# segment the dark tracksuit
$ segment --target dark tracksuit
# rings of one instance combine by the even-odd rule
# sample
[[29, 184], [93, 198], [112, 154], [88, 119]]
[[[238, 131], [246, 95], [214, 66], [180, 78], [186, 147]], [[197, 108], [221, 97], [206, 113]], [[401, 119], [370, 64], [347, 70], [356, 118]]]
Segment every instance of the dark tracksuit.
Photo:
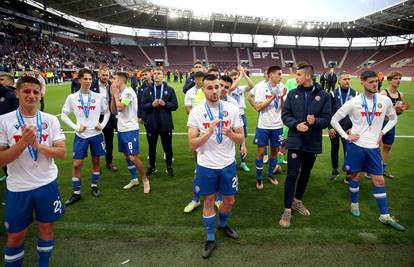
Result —
[[[346, 99], [347, 93], [349, 91], [338, 88], [330, 93], [331, 99], [331, 116], [333, 116], [342, 106], [339, 93], [339, 90], [341, 90], [343, 103], [355, 97], [357, 93], [354, 89], [350, 88], [350, 93], [348, 99]], [[339, 141], [341, 140], [343, 148], [344, 158], [345, 158], [347, 140], [343, 138], [337, 133], [334, 138], [330, 138], [331, 144], [331, 162], [333, 171], [338, 169], [338, 165]], [[339, 122], [344, 131], [347, 131], [352, 128], [352, 123], [348, 116]], [[329, 125], [329, 130], [333, 126]]]
[[[178, 103], [174, 89], [169, 86], [164, 82], [164, 89], [161, 98], [165, 103], [165, 107], [153, 107], [152, 104], [155, 99], [154, 89], [154, 85], [153, 85], [145, 90], [142, 99], [143, 113], [143, 117], [147, 135], [146, 133], [149, 149], [149, 156], [150, 166], [155, 168], [156, 148], [159, 134], [161, 137], [161, 141], [166, 157], [166, 161], [167, 167], [171, 167], [173, 155], [172, 146], [172, 131], [174, 128], [172, 115], [172, 111], [178, 110]], [[161, 90], [161, 86], [156, 86], [156, 92], [157, 98], [160, 98]]]
[[[14, 92], [15, 88], [13, 87], [4, 86], [0, 85], [0, 115], [2, 115], [11, 112], [15, 110], [19, 107], [19, 102]], [[7, 177], [7, 166], [3, 167], [4, 173]]]
[[147, 84], [144, 80], [142, 84], [137, 90], [137, 97], [138, 105], [137, 116], [139, 119], [143, 119], [143, 114], [144, 114], [142, 102], [143, 97], [144, 93], [147, 88], [151, 88], [152, 84], [151, 83]]
[[183, 87], [183, 92], [184, 94], [190, 89], [195, 86], [195, 81], [193, 75], [193, 74], [192, 72], [185, 82], [184, 86]]
[[[114, 131], [117, 127], [116, 115], [111, 113], [110, 117], [107, 124], [106, 125], [102, 130], [104, 136], [106, 153], [105, 156], [106, 164], [112, 164], [113, 158], [113, 145]], [[110, 88], [111, 84], [109, 80], [108, 83], [106, 87], [107, 95], [108, 107], [110, 110], [111, 101], [111, 97]], [[92, 84], [90, 90], [95, 92], [100, 93], [99, 79]], [[101, 115], [99, 119], [100, 122], [104, 121], [103, 120], [104, 115]]]
[[336, 83], [337, 83], [337, 75], [334, 73], [328, 73], [326, 79], [326, 89], [329, 93], [331, 90], [334, 91]]
[[[286, 145], [288, 150], [288, 168], [284, 191], [284, 202], [285, 208], [291, 208], [293, 197], [302, 200], [317, 154], [322, 153], [322, 129], [329, 126], [331, 115], [330, 95], [319, 86], [321, 85], [314, 83], [314, 90], [301, 86], [289, 92], [282, 110], [282, 117], [283, 123], [289, 127], [289, 131]], [[314, 125], [308, 125], [309, 129], [307, 132], [299, 132], [296, 128], [298, 124], [307, 121], [307, 115], [314, 115], [316, 119]]]

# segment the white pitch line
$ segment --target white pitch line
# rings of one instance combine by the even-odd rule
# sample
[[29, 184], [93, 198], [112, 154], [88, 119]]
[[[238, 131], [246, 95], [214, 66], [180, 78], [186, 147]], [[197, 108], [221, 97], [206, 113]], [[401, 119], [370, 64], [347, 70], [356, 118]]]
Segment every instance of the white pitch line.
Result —
[[[409, 139], [414, 138], [414, 136], [412, 135], [397, 135], [394, 137], [399, 138], [405, 138]], [[184, 132], [173, 132], [173, 135], [181, 136], [186, 135], [188, 135], [188, 133]], [[70, 134], [74, 134], [76, 132], [74, 131], [64, 131], [64, 133]], [[146, 135], [146, 132], [139, 132], [140, 135]], [[248, 136], [255, 136], [255, 134], [251, 133], [249, 133]], [[323, 135], [323, 137], [328, 137], [328, 135]], [[117, 132], [114, 133], [117, 134]]]

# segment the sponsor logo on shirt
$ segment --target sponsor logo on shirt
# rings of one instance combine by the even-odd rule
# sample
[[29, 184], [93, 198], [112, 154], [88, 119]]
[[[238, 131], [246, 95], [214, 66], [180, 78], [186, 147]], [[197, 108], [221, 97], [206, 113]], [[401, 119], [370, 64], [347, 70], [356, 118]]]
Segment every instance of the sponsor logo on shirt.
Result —
[[[375, 112], [375, 117], [380, 117], [382, 113], [383, 112]], [[361, 112], [362, 117], [365, 117], [366, 116], [366, 112], [362, 111]], [[369, 112], [369, 116], [372, 116], [372, 112]]]
[[[231, 125], [231, 121], [229, 120], [223, 120], [223, 127], [229, 127]], [[204, 129], [208, 129], [210, 126], [210, 122], [204, 122], [206, 123], [202, 123], [202, 124], [204, 128]], [[219, 124], [217, 121], [216, 126], [220, 125]]]
[[[20, 141], [22, 139], [22, 135], [16, 134], [14, 136], [13, 134], [13, 139], [14, 139], [16, 143]], [[46, 142], [49, 135], [46, 133], [44, 134], [42, 134], [42, 142]]]
[[[80, 110], [86, 109], [85, 110], [89, 107], [86, 106], [82, 107], [82, 105], [78, 105], [77, 108]], [[95, 110], [96, 106], [92, 106], [92, 104], [89, 108], [89, 110]]]

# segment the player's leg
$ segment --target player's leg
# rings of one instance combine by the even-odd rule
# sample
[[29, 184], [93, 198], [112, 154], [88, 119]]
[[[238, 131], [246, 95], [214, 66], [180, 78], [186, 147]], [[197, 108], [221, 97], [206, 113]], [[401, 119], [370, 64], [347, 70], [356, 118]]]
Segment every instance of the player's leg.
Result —
[[389, 161], [390, 152], [395, 139], [395, 127], [388, 132], [388, 133], [383, 136], [382, 141], [382, 149], [381, 154], [383, 162], [383, 171], [384, 171], [383, 175], [388, 178], [392, 179], [395, 178], [394, 176], [387, 171], [387, 169]]
[[394, 228], [395, 229], [401, 231], [405, 231], [405, 227], [400, 224], [392, 217], [390, 215], [388, 207], [388, 202], [383, 173], [380, 149], [366, 149], [367, 157], [367, 172], [371, 174], [372, 181], [373, 185], [372, 189], [373, 195], [376, 200], [380, 213], [379, 221]]
[[304, 216], [309, 216], [310, 214], [309, 210], [303, 205], [302, 200], [310, 177], [311, 171], [314, 165], [316, 158], [316, 154], [303, 152], [301, 154], [301, 164], [299, 177], [297, 183], [295, 192], [295, 196], [292, 203], [292, 208], [297, 211]]
[[289, 149], [288, 154], [287, 175], [284, 188], [284, 211], [279, 222], [280, 225], [285, 228], [289, 227], [292, 215], [291, 214], [292, 205], [297, 179], [300, 171], [301, 163], [301, 156], [299, 150], [293, 150]]
[[99, 135], [89, 138], [90, 148], [91, 148], [92, 164], [91, 185], [91, 191], [93, 196], [97, 197], [101, 194], [98, 188], [98, 182], [100, 179], [100, 157], [106, 155], [105, 144], [103, 140], [103, 134], [99, 134]]
[[336, 136], [332, 138], [328, 138], [330, 139], [331, 147], [330, 155], [331, 157], [331, 162], [332, 170], [331, 174], [329, 178], [331, 180], [336, 180], [339, 175], [338, 167], [339, 155], [338, 157], [339, 151], [339, 141], [340, 137], [339, 134], [336, 134]]
[[263, 174], [263, 159], [265, 152], [265, 150], [268, 144], [269, 136], [268, 130], [264, 129], [257, 128], [256, 131], [254, 142], [254, 144], [258, 146], [258, 149], [255, 164], [256, 162], [256, 177], [257, 179], [256, 184], [256, 188], [259, 190], [263, 189], [263, 182], [262, 184], [263, 177], [262, 172]]
[[157, 172], [156, 165], [156, 148], [158, 140], [158, 137], [159, 133], [157, 132], [147, 132], [147, 137], [149, 153], [149, 165], [150, 165], [147, 170], [147, 176], [149, 176]]
[[[245, 172], [250, 172], [250, 168], [248, 167], [244, 157], [243, 156], [241, 152], [241, 149], [242, 145], [240, 145], [240, 164], [240, 168]], [[243, 130], [246, 141], [247, 139], [248, 134], [247, 129], [247, 122], [246, 115], [244, 114], [240, 116], [243, 122]]]
[[[346, 158], [346, 153], [348, 141], [345, 139], [341, 137], [342, 146], [343, 150], [343, 153], [344, 163]], [[345, 164], [343, 164], [342, 168], [346, 175], [344, 181], [345, 184], [349, 184], [349, 180], [351, 179], [351, 174], [349, 170], [347, 170], [344, 168]]]
[[4, 252], [4, 266], [7, 267], [19, 267], [23, 265], [24, 255], [24, 241], [27, 234], [27, 228], [17, 233], [8, 233], [7, 236], [7, 242], [3, 252]]
[[267, 177], [268, 181], [272, 183], [273, 185], [277, 185], [279, 183], [277, 179], [273, 178], [273, 171], [277, 165], [278, 155], [279, 151], [279, 147], [275, 146], [271, 146], [270, 151], [271, 149], [271, 156], [269, 160], [269, 164], [267, 173]]
[[365, 167], [366, 159], [364, 149], [352, 143], [348, 143], [346, 149], [347, 149], [345, 161], [344, 165], [347, 172], [351, 173], [351, 178], [348, 183], [349, 190], [351, 202], [350, 209], [351, 214], [356, 217], [360, 216], [359, 203], [359, 197], [360, 177], [362, 172], [366, 170], [366, 165]]
[[161, 141], [162, 146], [165, 153], [166, 159], [166, 173], [171, 177], [175, 176], [175, 174], [172, 165], [173, 154], [172, 143], [172, 131], [165, 131], [160, 133]]
[[139, 157], [139, 154], [132, 154], [134, 155], [129, 155], [129, 157], [131, 161], [136, 167], [140, 175], [143, 182], [144, 188], [144, 193], [147, 194], [150, 192], [150, 185], [149, 180], [146, 174], [144, 165], [143, 164]]
[[88, 139], [83, 139], [75, 135], [73, 149], [73, 153], [72, 176], [72, 186], [73, 192], [71, 196], [64, 204], [68, 206], [80, 200], [81, 198], [81, 171], [83, 164], [84, 158], [87, 157], [88, 143]]

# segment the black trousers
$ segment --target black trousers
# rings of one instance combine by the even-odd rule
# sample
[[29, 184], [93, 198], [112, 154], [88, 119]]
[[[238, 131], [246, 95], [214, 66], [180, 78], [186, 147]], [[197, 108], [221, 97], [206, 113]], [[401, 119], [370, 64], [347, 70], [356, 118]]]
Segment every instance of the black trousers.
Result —
[[291, 208], [293, 199], [294, 197], [300, 200], [302, 199], [306, 189], [309, 180], [310, 174], [315, 162], [316, 158], [316, 154], [304, 152], [299, 150], [293, 150], [289, 149], [288, 152], [288, 164], [287, 177], [285, 182], [284, 193], [284, 202], [285, 208]]
[[326, 89], [329, 93], [332, 89], [333, 92], [335, 89], [335, 84], [333, 83], [327, 83], [326, 85]]
[[156, 155], [156, 148], [158, 140], [158, 136], [162, 137], [161, 138], [161, 143], [164, 151], [166, 155], [166, 163], [167, 167], [173, 166], [172, 165], [173, 152], [172, 149], [172, 131], [156, 131], [154, 132], [147, 132], [146, 136], [147, 136], [148, 145], [149, 153], [149, 159], [150, 167], [155, 167]]
[[44, 97], [41, 97], [40, 102], [40, 109], [43, 113], [44, 109]]
[[7, 167], [5, 165], [3, 168], [4, 175], [7, 176], [8, 175], [7, 171]]
[[[102, 130], [104, 137], [106, 153], [105, 156], [106, 164], [112, 164], [113, 156], [113, 146], [114, 130], [116, 127], [117, 122], [114, 114], [111, 114], [107, 124], [106, 125]], [[101, 116], [99, 121], [102, 122], [103, 118], [103, 116]]]
[[338, 169], [339, 153], [340, 140], [341, 140], [343, 149], [344, 159], [345, 157], [347, 141], [338, 134], [336, 134], [335, 138], [330, 138], [331, 144], [331, 162], [333, 171]]

